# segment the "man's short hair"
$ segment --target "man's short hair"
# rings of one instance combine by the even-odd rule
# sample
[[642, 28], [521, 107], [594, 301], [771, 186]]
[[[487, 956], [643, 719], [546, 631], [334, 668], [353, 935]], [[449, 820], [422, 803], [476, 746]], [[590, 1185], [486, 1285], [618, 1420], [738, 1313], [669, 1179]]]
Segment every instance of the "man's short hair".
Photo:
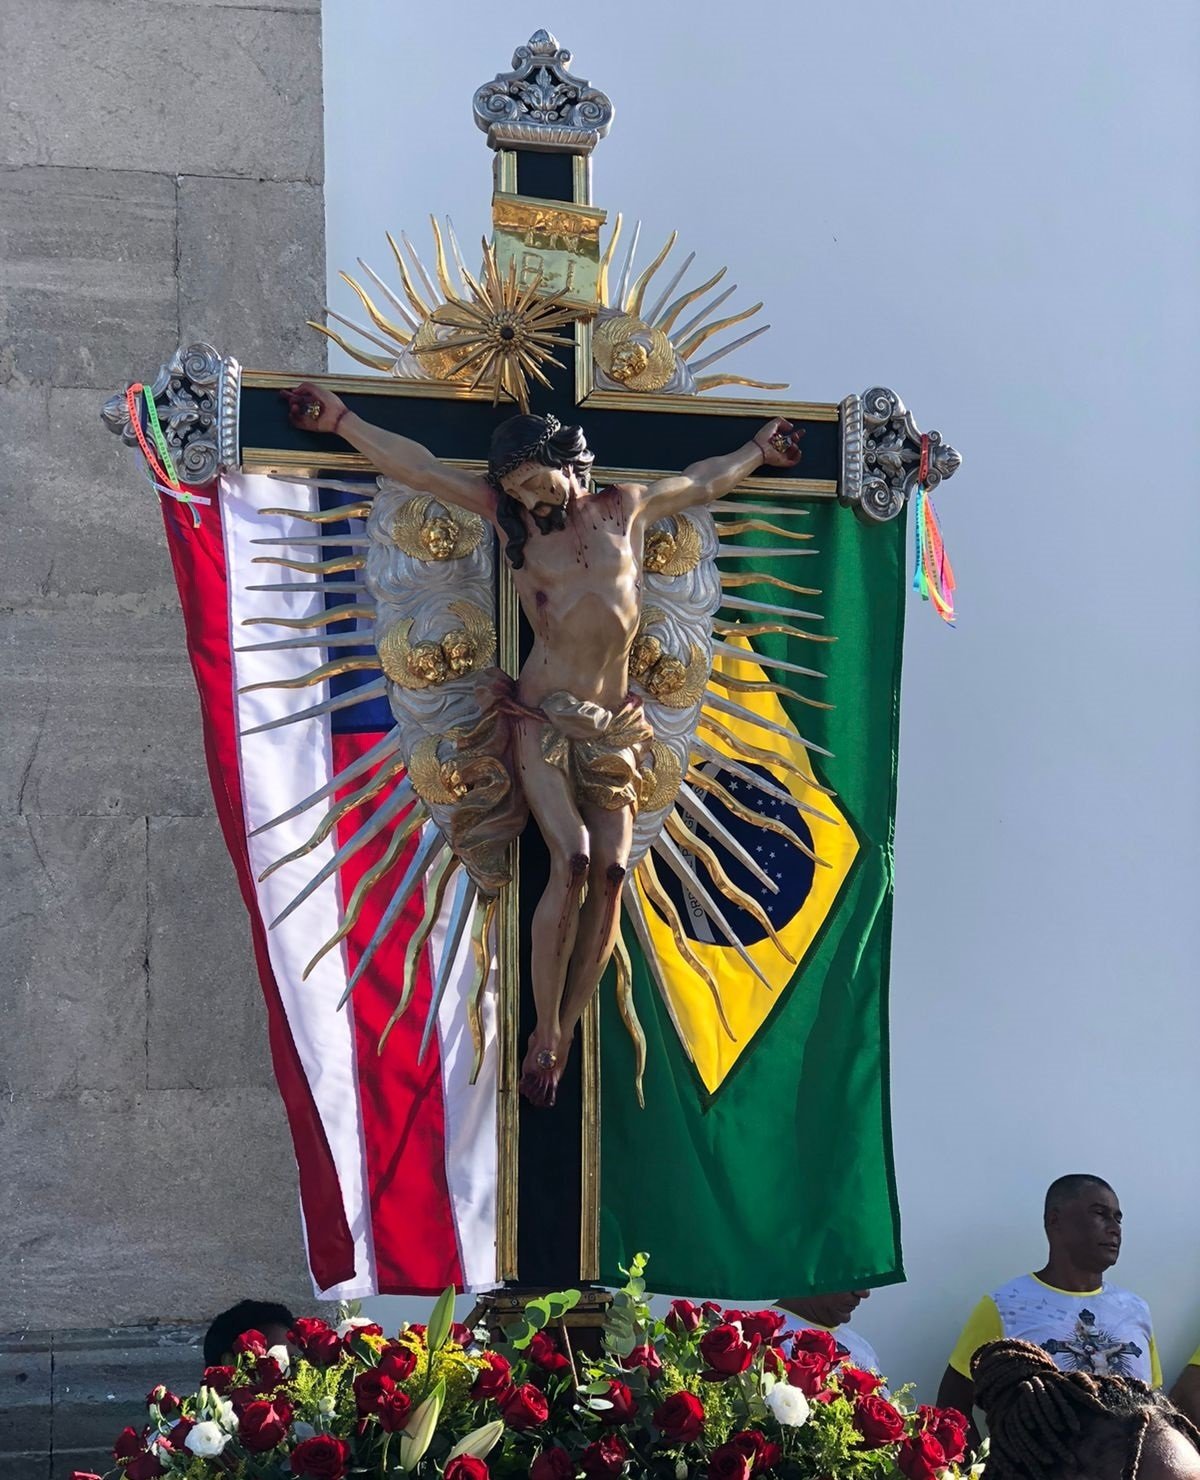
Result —
[[231, 1352], [236, 1339], [248, 1330], [262, 1330], [268, 1325], [280, 1325], [290, 1328], [296, 1319], [287, 1307], [279, 1303], [244, 1299], [216, 1316], [206, 1332], [203, 1343], [203, 1354], [206, 1367], [219, 1365], [226, 1353]]
[[1087, 1187], [1097, 1186], [1106, 1190], [1116, 1196], [1115, 1189], [1104, 1179], [1096, 1175], [1076, 1173], [1062, 1176], [1051, 1183], [1046, 1193], [1044, 1205], [1044, 1216], [1064, 1203], [1076, 1199]]

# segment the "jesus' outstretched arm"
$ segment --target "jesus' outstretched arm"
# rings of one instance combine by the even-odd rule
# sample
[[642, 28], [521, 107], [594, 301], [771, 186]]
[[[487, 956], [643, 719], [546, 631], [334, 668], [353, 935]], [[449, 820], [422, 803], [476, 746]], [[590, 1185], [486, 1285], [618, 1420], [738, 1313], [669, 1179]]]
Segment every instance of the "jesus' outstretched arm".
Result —
[[352, 413], [336, 394], [306, 382], [281, 393], [287, 401], [291, 423], [311, 432], [334, 433], [344, 438], [385, 475], [412, 489], [484, 516], [491, 515], [496, 500], [486, 479], [454, 468], [439, 460], [423, 444], [381, 429]]
[[717, 501], [732, 491], [761, 466], [793, 467], [800, 459], [799, 433], [795, 432], [789, 422], [781, 418], [774, 418], [763, 426], [747, 444], [731, 453], [702, 460], [690, 466], [677, 476], [665, 478], [647, 486], [643, 505], [644, 517], [649, 522]]

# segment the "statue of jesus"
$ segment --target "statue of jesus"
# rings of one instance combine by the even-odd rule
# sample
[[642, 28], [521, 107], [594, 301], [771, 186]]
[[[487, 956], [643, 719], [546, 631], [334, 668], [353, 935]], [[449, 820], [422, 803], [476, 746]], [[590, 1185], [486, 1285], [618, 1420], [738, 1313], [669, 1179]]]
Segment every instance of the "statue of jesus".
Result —
[[357, 416], [334, 394], [305, 382], [285, 394], [292, 423], [307, 430], [341, 435], [385, 475], [409, 488], [482, 516], [496, 531], [534, 641], [515, 686], [514, 757], [516, 776], [548, 849], [551, 877], [532, 919], [532, 988], [537, 1018], [522, 1065], [520, 1092], [537, 1105], [552, 1105], [577, 1025], [611, 958], [620, 924], [620, 893], [625, 880], [637, 802], [638, 761], [653, 735], [638, 699], [629, 694], [629, 659], [642, 614], [643, 549], [646, 532], [656, 521], [722, 499], [760, 466], [792, 467], [800, 458], [799, 435], [785, 419], [771, 419], [737, 451], [691, 464], [683, 473], [648, 485], [629, 483], [591, 488], [592, 456], [580, 427], [562, 427], [553, 416], [520, 415], [499, 424], [492, 437], [486, 476], [449, 467], [416, 441], [382, 430]]

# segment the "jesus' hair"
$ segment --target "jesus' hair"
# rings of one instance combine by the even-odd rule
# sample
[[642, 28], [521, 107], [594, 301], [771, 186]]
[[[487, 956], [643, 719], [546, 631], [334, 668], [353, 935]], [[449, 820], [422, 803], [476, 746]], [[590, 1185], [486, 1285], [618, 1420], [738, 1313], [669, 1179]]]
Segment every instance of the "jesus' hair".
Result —
[[[524, 462], [535, 462], [554, 468], [573, 467], [578, 476], [585, 479], [594, 461], [581, 428], [577, 426], [560, 427], [552, 418], [536, 415], [517, 415], [500, 424], [493, 433], [489, 453], [487, 476], [497, 495], [496, 520], [505, 536], [505, 555], [513, 569], [521, 569], [524, 563], [524, 548], [528, 535], [523, 506], [502, 489], [500, 478]], [[560, 507], [546, 517], [531, 515], [542, 534], [565, 527], [566, 507]]]

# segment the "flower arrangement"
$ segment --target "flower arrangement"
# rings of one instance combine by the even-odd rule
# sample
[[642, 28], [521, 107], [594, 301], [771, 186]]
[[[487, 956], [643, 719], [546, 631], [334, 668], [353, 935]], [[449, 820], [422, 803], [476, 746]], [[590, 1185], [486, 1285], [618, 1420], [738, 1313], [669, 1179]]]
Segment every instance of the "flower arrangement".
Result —
[[[844, 1364], [833, 1337], [824, 1330], [785, 1330], [786, 1318], [779, 1310], [745, 1311], [675, 1299], [664, 1320], [655, 1319], [645, 1301], [645, 1256], [638, 1256], [607, 1313], [601, 1356], [585, 1357], [573, 1350], [564, 1318], [581, 1297], [573, 1290], [534, 1299], [500, 1343], [453, 1323], [453, 1291], [440, 1297], [426, 1326], [410, 1325], [393, 1338], [350, 1313], [335, 1327], [319, 1319], [298, 1319], [285, 1344], [269, 1348], [256, 1330], [238, 1337], [233, 1365], [207, 1368], [199, 1392], [182, 1399], [159, 1385], [148, 1394], [149, 1423], [141, 1431], [127, 1427], [115, 1442], [113, 1480], [342, 1480], [358, 1476], [397, 1480], [625, 1480], [704, 1480], [949, 1480], [980, 1471], [963, 1469], [968, 1422], [954, 1410], [907, 1406], [903, 1393], [887, 1398], [879, 1375]], [[72, 1480], [103, 1480], [76, 1470]]]

